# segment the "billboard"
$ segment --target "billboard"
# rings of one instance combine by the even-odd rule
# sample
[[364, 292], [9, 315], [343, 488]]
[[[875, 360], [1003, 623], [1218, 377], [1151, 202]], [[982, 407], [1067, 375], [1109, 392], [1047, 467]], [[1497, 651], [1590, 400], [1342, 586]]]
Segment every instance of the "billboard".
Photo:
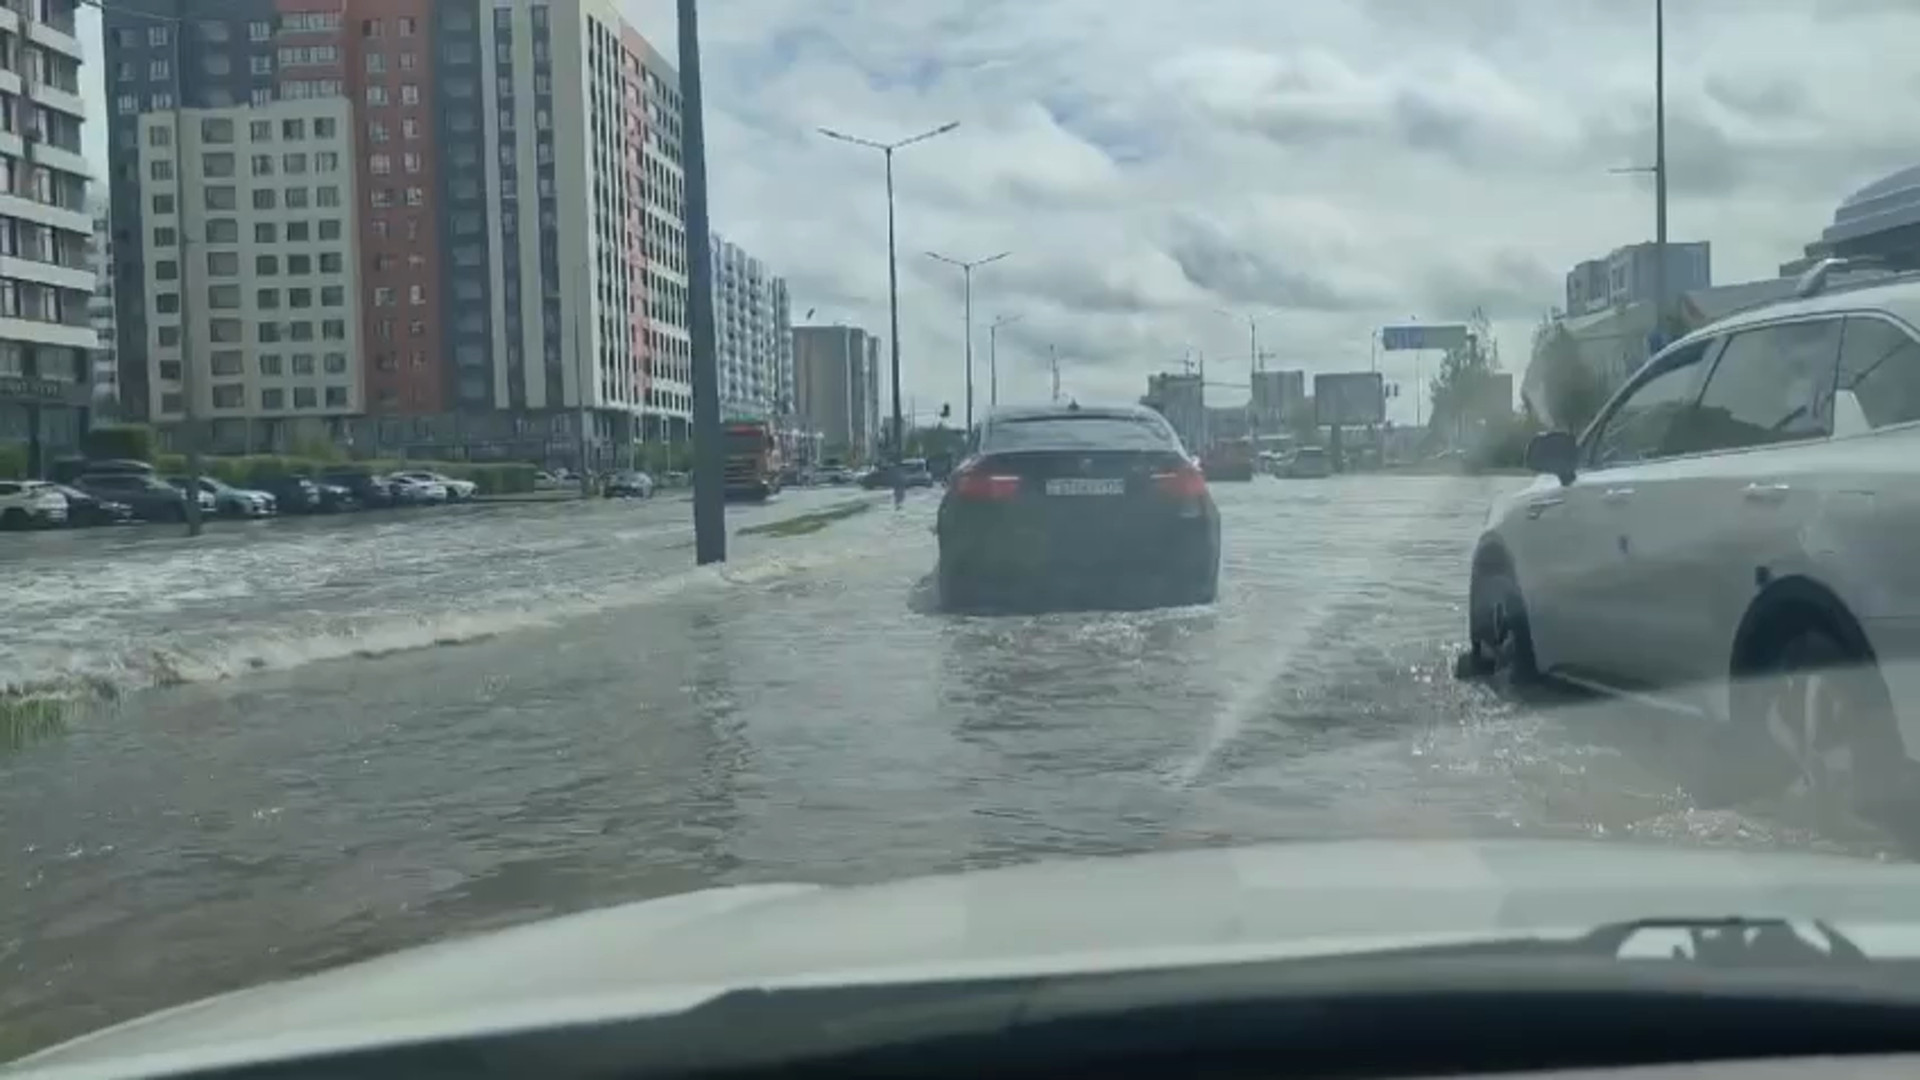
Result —
[[1465, 347], [1469, 336], [1465, 324], [1449, 324], [1427, 325], [1417, 325], [1387, 326], [1381, 328], [1381, 346], [1384, 351], [1433, 350], [1442, 351]]
[[1384, 387], [1381, 374], [1377, 372], [1353, 372], [1314, 375], [1314, 398], [1316, 422], [1320, 426], [1381, 424], [1385, 419]]

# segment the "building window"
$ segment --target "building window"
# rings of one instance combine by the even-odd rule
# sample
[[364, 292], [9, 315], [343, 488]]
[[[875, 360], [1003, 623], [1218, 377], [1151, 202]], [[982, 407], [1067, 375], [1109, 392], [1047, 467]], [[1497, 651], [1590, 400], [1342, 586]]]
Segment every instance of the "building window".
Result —
[[279, 271], [279, 261], [276, 255], [257, 255], [255, 274], [259, 276], [276, 276]]
[[265, 42], [270, 40], [272, 35], [272, 27], [268, 21], [260, 20], [249, 21], [249, 40], [253, 42]]
[[339, 307], [344, 305], [345, 301], [344, 287], [335, 285], [321, 287], [320, 297], [321, 307]]
[[265, 411], [279, 411], [285, 408], [284, 402], [285, 392], [282, 388], [274, 387], [261, 390], [261, 408]]
[[374, 175], [388, 175], [391, 171], [391, 163], [389, 155], [382, 153], [378, 153], [369, 156], [369, 170]]
[[294, 408], [299, 409], [316, 407], [316, 390], [312, 387], [294, 387], [293, 393]]
[[175, 197], [169, 194], [153, 195], [151, 200], [152, 212], [157, 215], [168, 215], [175, 212]]
[[254, 225], [255, 242], [268, 244], [277, 242], [277, 226], [270, 222], [259, 222]]
[[318, 237], [322, 240], [338, 240], [342, 233], [342, 225], [338, 219], [324, 219], [319, 222]]
[[337, 136], [337, 123], [335, 119], [328, 117], [315, 118], [313, 125], [314, 134], [316, 139], [331, 139]]
[[344, 374], [347, 369], [347, 355], [342, 352], [329, 352], [324, 355], [323, 361], [325, 374], [333, 375]]
[[177, 281], [179, 276], [178, 264], [176, 260], [157, 260], [154, 265], [154, 276], [156, 281]]
[[348, 403], [348, 393], [347, 388], [339, 386], [329, 386], [325, 388], [326, 405], [330, 408], [345, 408]]
[[252, 191], [252, 205], [255, 210], [273, 210], [276, 206], [276, 193], [274, 189], [268, 188], [263, 188]]
[[233, 277], [239, 274], [239, 256], [237, 252], [226, 251], [207, 252], [206, 263], [209, 275], [215, 277]]
[[305, 138], [305, 125], [304, 120], [296, 118], [284, 120], [282, 124], [282, 139], [289, 141], [299, 141]]
[[258, 356], [258, 363], [260, 374], [264, 376], [280, 376], [283, 370], [282, 365], [282, 359], [279, 354], [265, 353]]
[[319, 265], [321, 273], [340, 273], [343, 269], [343, 256], [336, 252], [323, 252], [319, 257]]
[[272, 175], [274, 171], [272, 156], [268, 154], [257, 154], [252, 157], [251, 167], [253, 176], [259, 177]]
[[201, 124], [201, 138], [203, 143], [216, 144], [231, 144], [234, 140], [234, 124], [231, 119], [219, 118], [205, 118]]
[[294, 353], [292, 357], [292, 374], [296, 376], [310, 376], [315, 374], [315, 359], [312, 353]]
[[277, 309], [279, 305], [280, 294], [278, 289], [257, 289], [256, 294], [255, 308], [267, 310]]
[[401, 100], [403, 105], [417, 105], [420, 99], [419, 88], [415, 83], [406, 83], [401, 86]]
[[390, 102], [385, 86], [378, 84], [371, 84], [366, 87], [365, 94], [366, 104], [370, 106], [385, 106]]
[[149, 172], [151, 181], [170, 181], [173, 177], [173, 164], [171, 160], [165, 159], [159, 159], [151, 162]]

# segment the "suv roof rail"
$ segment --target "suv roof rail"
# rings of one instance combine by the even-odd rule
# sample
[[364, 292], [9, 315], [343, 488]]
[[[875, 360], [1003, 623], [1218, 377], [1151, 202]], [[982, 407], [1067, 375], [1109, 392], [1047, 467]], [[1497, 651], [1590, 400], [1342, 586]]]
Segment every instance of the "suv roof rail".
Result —
[[[1835, 257], [1823, 258], [1797, 279], [1794, 291], [1795, 298], [1809, 298], [1830, 292], [1886, 284], [1890, 278], [1908, 278], [1918, 276], [1920, 272], [1909, 266], [1900, 266], [1880, 256], [1856, 256], [1847, 258]], [[1846, 282], [1831, 289], [1828, 284], [1832, 275], [1837, 272], [1844, 273], [1858, 271], [1880, 271], [1864, 279]]]

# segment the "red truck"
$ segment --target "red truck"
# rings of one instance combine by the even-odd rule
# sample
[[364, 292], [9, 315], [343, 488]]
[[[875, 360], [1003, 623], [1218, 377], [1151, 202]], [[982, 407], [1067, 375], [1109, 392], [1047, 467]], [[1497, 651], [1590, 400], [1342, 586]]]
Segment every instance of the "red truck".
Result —
[[738, 420], [727, 423], [724, 430], [723, 492], [726, 498], [764, 499], [779, 491], [783, 463], [775, 430], [771, 421], [753, 420]]

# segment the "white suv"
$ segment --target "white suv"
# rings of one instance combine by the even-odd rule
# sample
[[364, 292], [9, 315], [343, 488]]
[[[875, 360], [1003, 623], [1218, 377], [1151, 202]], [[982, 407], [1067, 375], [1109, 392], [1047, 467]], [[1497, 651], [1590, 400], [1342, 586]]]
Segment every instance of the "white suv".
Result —
[[62, 525], [67, 521], [69, 509], [66, 497], [50, 484], [38, 481], [0, 480], [0, 528], [16, 529], [29, 527]]
[[1920, 747], [1920, 655], [1920, 278], [1900, 277], [1823, 289], [1830, 264], [1803, 277], [1795, 299], [1735, 314], [1663, 349], [1614, 394], [1580, 438], [1557, 432], [1538, 436], [1528, 450], [1528, 465], [1546, 476], [1492, 508], [1472, 559], [1467, 671], [1506, 669], [1518, 679], [1541, 674], [1706, 715], [1752, 734], [1781, 781], [1836, 795], [1877, 817], [1920, 793], [1910, 758]]

